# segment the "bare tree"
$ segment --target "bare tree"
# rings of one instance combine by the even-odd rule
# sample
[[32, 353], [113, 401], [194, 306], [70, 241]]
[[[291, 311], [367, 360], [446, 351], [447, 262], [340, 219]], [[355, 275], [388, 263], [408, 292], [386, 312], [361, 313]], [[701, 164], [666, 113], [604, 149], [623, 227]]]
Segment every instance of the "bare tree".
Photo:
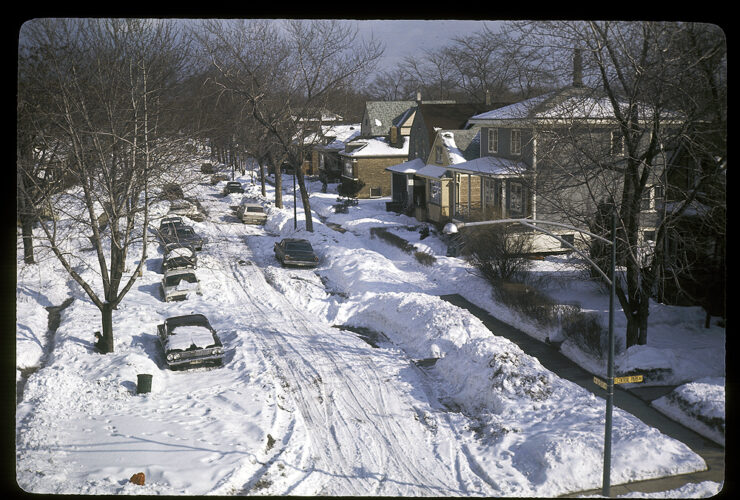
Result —
[[[365, 42], [357, 39], [357, 28], [336, 21], [317, 20], [313, 21], [289, 20], [278, 24], [267, 21], [204, 21], [199, 27], [197, 35], [205, 52], [219, 74], [213, 80], [222, 90], [239, 96], [257, 123], [266, 130], [279, 149], [272, 152], [276, 178], [276, 197], [281, 190], [280, 169], [283, 162], [288, 162], [295, 170], [306, 217], [306, 230], [313, 231], [309, 197], [300, 167], [307, 144], [306, 139], [322, 129], [321, 117], [333, 95], [359, 80], [364, 79], [382, 53], [381, 47], [375, 41]], [[314, 128], [308, 128], [306, 119], [314, 119]]]
[[[597, 91], [588, 95], [582, 90], [578, 95], [591, 98], [598, 108], [591, 108], [595, 118], [605, 109], [610, 116], [600, 116], [601, 124], [589, 125], [560, 107], [562, 127], [540, 134], [537, 157], [551, 164], [548, 172], [537, 172], [537, 195], [547, 202], [582, 226], [595, 216], [598, 206], [614, 206], [618, 210], [619, 258], [625, 274], [617, 284], [617, 295], [627, 320], [627, 346], [647, 343], [649, 303], [655, 287], [667, 230], [684, 215], [698, 195], [721, 169], [726, 154], [722, 147], [712, 146], [715, 169], [701, 181], [691, 184], [671, 210], [666, 209], [667, 176], [677, 152], [701, 139], [697, 133], [705, 119], [696, 112], [697, 88], [708, 94], [722, 85], [714, 79], [714, 87], [701, 71], [702, 63], [713, 61], [709, 73], [715, 76], [723, 63], [716, 56], [717, 44], [705, 44], [688, 49], [692, 34], [685, 24], [678, 23], [628, 22], [593, 22], [520, 23], [519, 44], [568, 62], [564, 67], [572, 71], [570, 55], [575, 47], [583, 50], [583, 79]], [[566, 189], [578, 190], [582, 197], [561, 196]], [[647, 226], [655, 227], [655, 234], [646, 240], [643, 230]]]
[[[163, 175], [173, 158], [167, 146], [166, 133], [172, 129], [164, 110], [171, 97], [165, 92], [175, 84], [183, 52], [176, 50], [176, 34], [170, 24], [154, 20], [97, 20], [40, 19], [24, 24], [22, 57], [32, 52], [43, 71], [32, 71], [28, 76], [39, 96], [40, 105], [29, 111], [37, 123], [44, 123], [48, 136], [61, 145], [63, 174], [73, 178], [75, 186], [62, 192], [49, 192], [42, 201], [56, 213], [40, 224], [48, 246], [64, 268], [101, 311], [103, 336], [98, 346], [102, 352], [112, 352], [114, 348], [112, 313], [135, 282], [146, 260], [149, 213], [148, 206], [152, 198], [153, 179]], [[93, 245], [94, 259], [71, 252], [70, 241], [87, 236]], [[132, 252], [139, 253], [135, 268], [129, 270]]]

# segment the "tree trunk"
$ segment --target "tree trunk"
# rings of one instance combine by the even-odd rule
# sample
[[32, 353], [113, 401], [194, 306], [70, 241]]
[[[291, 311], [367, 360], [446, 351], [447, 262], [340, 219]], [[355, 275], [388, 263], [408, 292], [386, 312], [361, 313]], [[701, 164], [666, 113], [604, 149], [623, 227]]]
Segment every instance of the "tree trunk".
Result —
[[274, 169], [275, 183], [275, 204], [276, 208], [283, 209], [282, 196], [282, 172], [281, 165], [278, 165], [275, 160], [275, 156], [271, 153], [269, 155], [269, 160]]
[[20, 214], [22, 235], [24, 256], [24, 263], [29, 264], [35, 263], [33, 245], [33, 218], [27, 214]]
[[102, 335], [101, 352], [105, 354], [114, 352], [113, 325], [112, 327], [112, 314], [113, 308], [112, 304], [106, 301], [101, 308], [102, 324]]
[[313, 228], [310, 204], [310, 202], [306, 187], [303, 173], [302, 168], [299, 166], [294, 168], [295, 170], [305, 214], [306, 231], [313, 232]]

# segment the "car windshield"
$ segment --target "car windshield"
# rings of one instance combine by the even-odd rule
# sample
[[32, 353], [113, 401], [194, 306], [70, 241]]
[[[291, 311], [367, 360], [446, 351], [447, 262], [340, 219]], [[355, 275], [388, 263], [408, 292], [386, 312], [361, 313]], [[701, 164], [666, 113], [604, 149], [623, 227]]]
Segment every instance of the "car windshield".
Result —
[[173, 267], [193, 265], [193, 259], [189, 257], [178, 256], [176, 257], [172, 257], [168, 258], [165, 264], [168, 267]]
[[177, 236], [180, 237], [189, 237], [194, 236], [194, 232], [192, 228], [182, 227], [184, 228], [177, 228]]
[[262, 207], [246, 207], [247, 212], [263, 213], [264, 211]]
[[170, 286], [174, 286], [178, 285], [181, 281], [185, 281], [189, 283], [196, 283], [197, 281], [196, 276], [191, 273], [186, 274], [181, 274], [173, 275], [166, 277], [165, 281], [165, 285], [169, 287]]
[[290, 251], [301, 252], [313, 252], [312, 248], [310, 244], [306, 242], [287, 242], [286, 245], [286, 250]]

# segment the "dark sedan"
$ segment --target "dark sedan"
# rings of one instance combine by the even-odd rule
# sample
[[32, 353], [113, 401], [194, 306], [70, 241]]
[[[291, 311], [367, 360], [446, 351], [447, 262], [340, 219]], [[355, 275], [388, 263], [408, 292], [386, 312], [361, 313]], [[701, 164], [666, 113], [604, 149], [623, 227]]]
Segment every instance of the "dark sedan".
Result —
[[318, 257], [315, 253], [311, 245], [307, 240], [303, 239], [286, 238], [274, 245], [274, 251], [276, 258], [280, 261], [282, 265], [287, 266], [316, 267], [319, 261]]
[[161, 229], [159, 233], [162, 243], [166, 246], [173, 243], [177, 243], [183, 246], [189, 246], [196, 250], [202, 250], [203, 245], [206, 243], [206, 239], [195, 232], [191, 226], [177, 226], [170, 224]]
[[244, 193], [244, 189], [242, 185], [237, 181], [228, 181], [224, 187], [222, 194], [225, 196], [234, 193]]
[[157, 326], [157, 334], [164, 352], [167, 365], [172, 369], [202, 364], [213, 364], [220, 366], [223, 362], [223, 356], [224, 352], [222, 343], [217, 334], [205, 316], [201, 314], [192, 314], [181, 316], [169, 317], [161, 324]]

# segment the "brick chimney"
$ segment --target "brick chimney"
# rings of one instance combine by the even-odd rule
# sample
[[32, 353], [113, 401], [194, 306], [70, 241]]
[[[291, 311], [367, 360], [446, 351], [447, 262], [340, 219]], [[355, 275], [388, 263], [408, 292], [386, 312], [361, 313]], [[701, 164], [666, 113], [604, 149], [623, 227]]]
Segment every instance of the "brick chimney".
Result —
[[575, 48], [573, 55], [573, 78], [572, 87], [583, 87], [582, 76], [582, 56], [580, 48]]

